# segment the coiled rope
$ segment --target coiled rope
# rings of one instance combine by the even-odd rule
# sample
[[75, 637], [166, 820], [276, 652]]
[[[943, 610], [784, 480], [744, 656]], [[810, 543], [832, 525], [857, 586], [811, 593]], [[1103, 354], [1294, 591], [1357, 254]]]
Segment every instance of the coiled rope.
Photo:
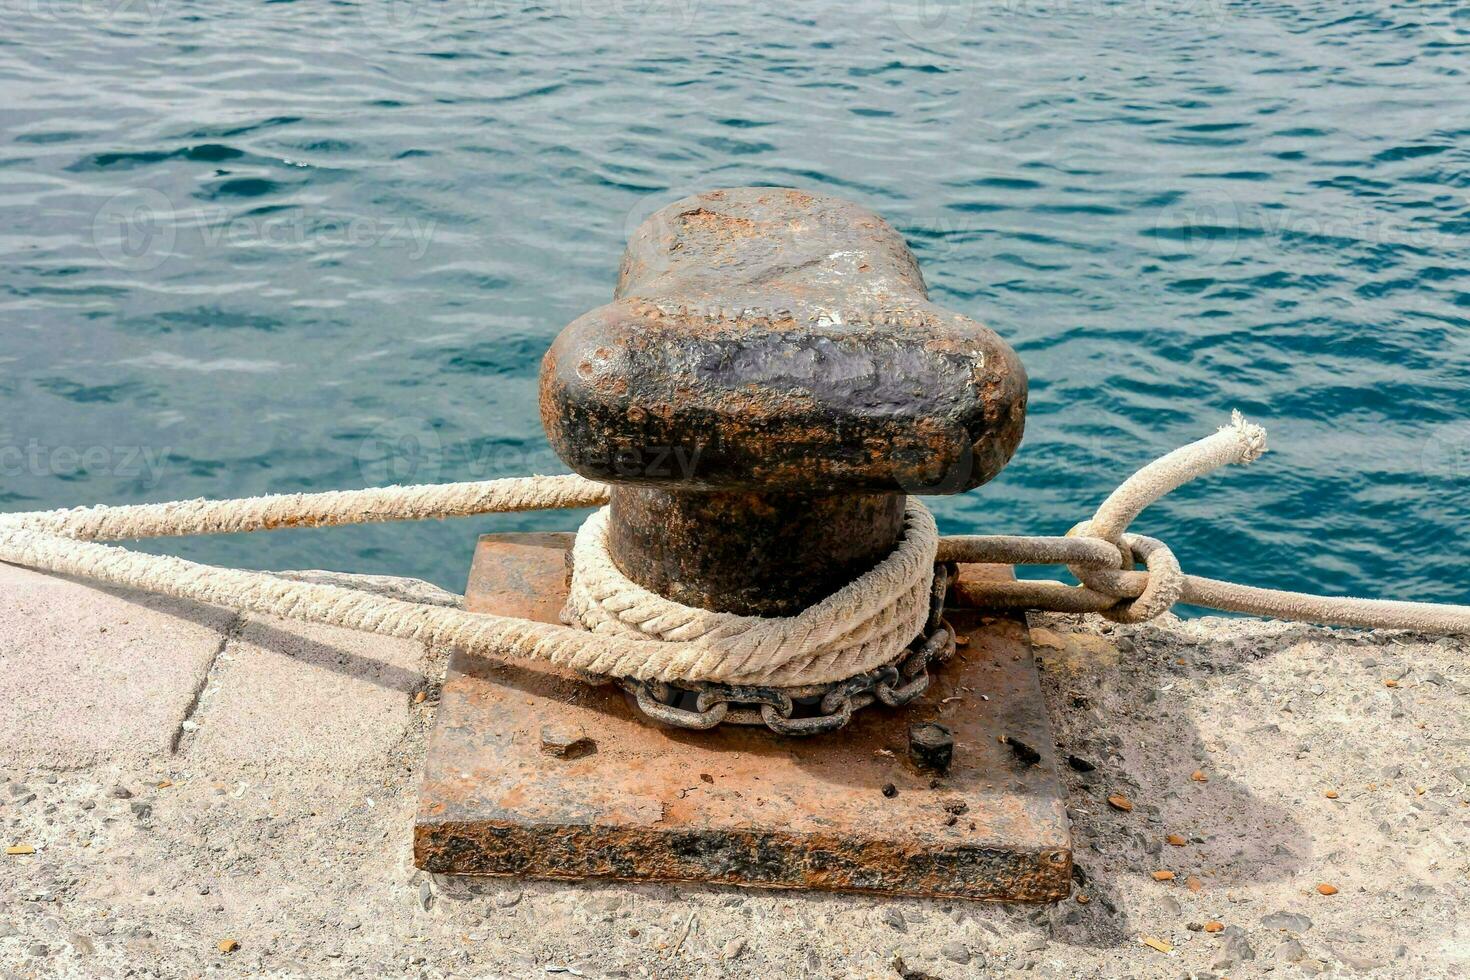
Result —
[[989, 607], [1096, 613], [1130, 623], [1162, 615], [1178, 602], [1228, 611], [1325, 624], [1470, 633], [1470, 607], [1322, 596], [1257, 588], [1185, 574], [1166, 544], [1126, 530], [1147, 505], [1193, 479], [1232, 463], [1249, 463], [1265, 451], [1265, 431], [1234, 414], [1230, 426], [1152, 462], [1122, 484], [1092, 516], [1062, 537], [980, 536], [939, 537], [931, 514], [915, 499], [908, 500], [904, 533], [893, 553], [875, 568], [815, 605], [791, 617], [742, 617], [680, 605], [640, 587], [618, 571], [607, 550], [605, 506], [590, 517], [578, 531], [568, 612], [572, 628], [408, 602], [347, 588], [133, 552], [97, 541], [466, 516], [476, 514], [605, 505], [608, 487], [574, 476], [544, 476], [438, 485], [0, 514], [0, 561], [262, 614], [351, 628], [438, 645], [458, 646], [484, 656], [541, 660], [597, 674], [653, 680], [712, 681], [792, 687], [840, 680], [896, 660], [923, 628], [935, 561], [1067, 565], [1082, 585], [1044, 581], [987, 582], [970, 595]]

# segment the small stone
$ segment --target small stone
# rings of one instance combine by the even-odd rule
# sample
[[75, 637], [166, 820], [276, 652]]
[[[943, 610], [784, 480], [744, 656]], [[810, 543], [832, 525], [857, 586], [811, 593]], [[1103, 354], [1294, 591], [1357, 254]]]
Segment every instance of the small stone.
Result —
[[1171, 870], [1164, 870], [1162, 869], [1152, 872], [1153, 879], [1161, 882], [1174, 880], [1176, 874]]
[[1207, 921], [1203, 926], [1203, 931], [1210, 933], [1218, 933], [1224, 930], [1223, 924], [1215, 920]]
[[947, 727], [937, 723], [927, 722], [912, 725], [909, 729], [909, 754], [915, 765], [922, 770], [943, 773], [947, 773], [952, 763], [954, 747], [954, 739], [952, 731]]
[[131, 799], [134, 794], [126, 788], [120, 785], [116, 785], [107, 793], [111, 798], [122, 800]]
[[892, 906], [885, 906], [880, 913], [880, 918], [883, 923], [896, 930], [902, 932], [906, 932], [906, 922], [901, 912], [896, 908]]
[[142, 801], [134, 801], [130, 804], [130, 808], [135, 817], [140, 820], [145, 820], [152, 816], [152, 808], [150, 804]]
[[1338, 888], [1329, 883], [1319, 883], [1316, 889], [1321, 895], [1330, 896], [1338, 893]]
[[1334, 790], [1326, 790], [1324, 796], [1328, 799], [1334, 799], [1334, 800], [1339, 798], [1339, 793]]
[[968, 964], [972, 957], [969, 947], [957, 942], [951, 942], [943, 945], [940, 950], [941, 954], [947, 959], [959, 964]]
[[418, 900], [419, 904], [424, 911], [428, 911], [432, 907], [433, 899], [432, 889], [429, 881], [425, 880], [420, 885], [418, 891]]
[[1190, 922], [1186, 924], [1186, 930], [1193, 932], [1199, 932], [1203, 930], [1204, 926], [1203, 924], [1196, 922]]
[[1244, 930], [1237, 926], [1228, 926], [1221, 933], [1220, 952], [1213, 964], [1218, 967], [1222, 962], [1228, 965], [1254, 959], [1255, 953], [1247, 940]]
[[36, 957], [44, 957], [49, 953], [49, 949], [45, 944], [37, 943], [28, 947], [27, 951], [29, 955]]
[[1120, 794], [1115, 794], [1107, 797], [1107, 803], [1116, 810], [1123, 812], [1131, 812], [1134, 808], [1134, 804], [1126, 797]]
[[1303, 914], [1284, 912], [1275, 912], [1262, 917], [1259, 922], [1263, 927], [1285, 931], [1295, 935], [1300, 935], [1310, 930], [1313, 924], [1310, 918]]
[[1172, 950], [1172, 946], [1167, 942], [1152, 936], [1145, 936], [1140, 938], [1142, 943], [1162, 953], [1168, 953]]
[[742, 937], [735, 937], [728, 941], [725, 945], [722, 952], [723, 957], [728, 960], [732, 960], [738, 958], [744, 951], [746, 943]]
[[237, 951], [241, 945], [238, 941], [232, 938], [226, 938], [218, 941], [217, 946], [220, 952], [228, 954]]
[[1085, 773], [1095, 771], [1096, 765], [1084, 758], [1074, 755], [1068, 755], [1066, 760], [1069, 766], [1076, 771]]
[[503, 893], [494, 897], [494, 903], [496, 907], [501, 909], [510, 908], [518, 904], [522, 899], [523, 893], [519, 891]]
[[1387, 964], [1386, 960], [1376, 957], [1343, 950], [1333, 949], [1333, 954], [1339, 962], [1359, 972], [1369, 972], [1381, 968]]
[[1173, 916], [1178, 916], [1182, 914], [1182, 908], [1177, 900], [1170, 896], [1165, 895], [1161, 898], [1160, 905], [1166, 915]]
[[1185, 883], [1187, 888], [1193, 893], [1199, 893], [1202, 889], [1202, 882], [1197, 878], [1193, 876], [1189, 876]]
[[890, 782], [883, 785], [881, 789], [882, 795], [888, 798], [892, 798], [896, 796], [898, 791], [895, 785]]
[[1192, 781], [1203, 783], [1208, 782], [1208, 778], [1202, 770], [1195, 770], [1190, 777]]
[[1306, 952], [1301, 943], [1295, 939], [1288, 939], [1280, 944], [1276, 949], [1273, 954], [1276, 959], [1283, 962], [1295, 962], [1305, 958]]
[[1187, 842], [1185, 837], [1176, 833], [1166, 835], [1165, 841], [1172, 846], [1181, 847], [1186, 846]]
[[26, 844], [15, 845], [7, 846], [5, 850], [6, 855], [13, 856], [35, 855], [36, 851], [32, 845]]
[[580, 727], [567, 727], [551, 725], [543, 725], [540, 734], [542, 752], [557, 758], [572, 759], [587, 755], [596, 750], [596, 743]]

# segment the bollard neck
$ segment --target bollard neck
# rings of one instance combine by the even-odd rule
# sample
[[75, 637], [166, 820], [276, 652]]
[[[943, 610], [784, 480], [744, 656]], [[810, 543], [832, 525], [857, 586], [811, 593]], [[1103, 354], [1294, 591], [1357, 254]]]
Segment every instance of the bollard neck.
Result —
[[625, 575], [643, 587], [685, 605], [746, 615], [789, 616], [825, 598], [879, 563], [892, 551], [903, 531], [904, 494], [875, 493], [824, 495], [738, 491], [672, 491], [640, 486], [624, 486], [612, 489], [609, 543], [612, 558]]

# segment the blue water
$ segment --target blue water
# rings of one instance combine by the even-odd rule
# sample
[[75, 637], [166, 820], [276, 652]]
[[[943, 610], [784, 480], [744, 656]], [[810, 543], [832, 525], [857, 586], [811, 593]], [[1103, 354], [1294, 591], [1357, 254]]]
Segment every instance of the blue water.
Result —
[[[1033, 384], [1026, 440], [1009, 470], [979, 492], [933, 501], [945, 530], [1061, 533], [1136, 466], [1218, 426], [1235, 407], [1269, 426], [1274, 451], [1260, 462], [1190, 487], [1145, 514], [1137, 528], [1167, 538], [1188, 570], [1275, 586], [1449, 600], [1470, 600], [1470, 237], [1470, 13], [1459, 3], [933, 0], [920, 12], [900, 1], [764, 5], [683, 0], [270, 3], [235, 0], [0, 0], [0, 510], [559, 472], [542, 436], [535, 403], [539, 356], [562, 325], [609, 298], [626, 233], [654, 208], [698, 189], [745, 184], [790, 185], [847, 196], [885, 214], [912, 243], [937, 302], [990, 324], [1020, 351]], [[461, 588], [477, 531], [574, 526], [570, 514], [173, 541], [149, 546], [212, 562], [409, 574]]]

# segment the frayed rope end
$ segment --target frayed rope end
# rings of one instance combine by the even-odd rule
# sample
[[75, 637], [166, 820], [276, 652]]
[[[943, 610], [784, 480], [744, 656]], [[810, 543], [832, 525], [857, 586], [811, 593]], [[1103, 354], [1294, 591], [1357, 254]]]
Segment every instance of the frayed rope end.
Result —
[[1247, 421], [1239, 410], [1233, 410], [1230, 425], [1220, 427], [1220, 431], [1232, 431], [1239, 443], [1240, 455], [1238, 462], [1244, 464], [1252, 462], [1268, 451], [1266, 430], [1261, 426]]

